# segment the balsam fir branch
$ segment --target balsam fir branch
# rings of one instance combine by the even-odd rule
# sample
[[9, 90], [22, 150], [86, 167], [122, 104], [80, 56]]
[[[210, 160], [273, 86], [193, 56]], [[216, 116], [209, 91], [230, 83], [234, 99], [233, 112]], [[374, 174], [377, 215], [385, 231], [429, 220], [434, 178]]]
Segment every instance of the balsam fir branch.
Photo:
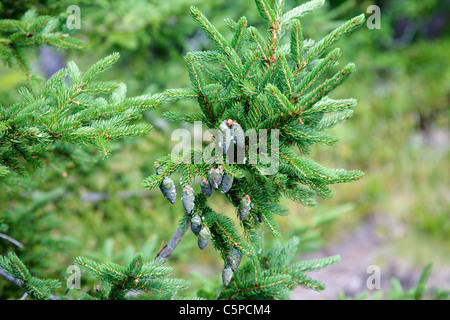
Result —
[[28, 293], [28, 294], [32, 299], [43, 300], [54, 300], [59, 299], [54, 294], [56, 290], [62, 285], [58, 280], [50, 279], [44, 280], [32, 276], [24, 264], [17, 256], [15, 253], [10, 253], [6, 256], [0, 256], [0, 271], [1, 273], [5, 272], [4, 276], [8, 277], [15, 283]]
[[[119, 54], [115, 53], [97, 62], [84, 73], [80, 71], [74, 62], [69, 62], [68, 67], [60, 70], [51, 77], [38, 92], [31, 92], [25, 87], [20, 90], [22, 101], [11, 106], [2, 108], [0, 116], [0, 164], [7, 169], [23, 174], [35, 167], [39, 167], [46, 158], [50, 159], [54, 150], [56, 153], [60, 144], [85, 146], [90, 145], [96, 147], [105, 157], [109, 156], [111, 141], [148, 134], [152, 128], [150, 124], [137, 122], [142, 116], [142, 111], [158, 107], [163, 102], [159, 96], [143, 96], [126, 98], [126, 85], [107, 81], [101, 81], [97, 79], [119, 59]], [[69, 84], [65, 81], [67, 77]]]
[[[284, 0], [276, 0], [272, 7], [267, 0], [255, 0], [256, 8], [267, 26], [263, 31], [248, 25], [247, 17], [225, 21], [232, 34], [228, 41], [195, 6], [191, 8], [192, 16], [214, 45], [214, 50], [190, 52], [184, 57], [192, 87], [167, 90], [163, 94], [126, 98], [126, 85], [100, 81], [100, 75], [117, 61], [119, 54], [113, 54], [99, 61], [83, 73], [73, 62], [52, 76], [46, 83], [32, 82], [31, 87], [21, 89], [22, 102], [3, 108], [0, 118], [0, 177], [11, 171], [25, 174], [61, 153], [68, 158], [76, 151], [72, 146], [94, 145], [104, 156], [110, 155], [110, 141], [146, 134], [152, 129], [149, 124], [135, 123], [141, 118], [141, 111], [155, 108], [164, 102], [174, 102], [185, 99], [198, 101], [199, 112], [189, 114], [170, 111], [164, 114], [168, 120], [191, 123], [202, 122], [213, 132], [214, 140], [207, 152], [203, 150], [191, 150], [181, 156], [168, 155], [155, 162], [155, 174], [143, 181], [146, 189], [158, 188], [172, 205], [181, 205], [184, 211], [175, 234], [153, 261], [145, 263], [139, 254], [125, 267], [111, 263], [99, 263], [83, 257], [76, 258], [76, 265], [100, 280], [92, 295], [85, 294], [82, 299], [130, 299], [148, 291], [150, 298], [170, 299], [189, 284], [183, 280], [169, 278], [173, 269], [163, 265], [188, 229], [197, 237], [199, 250], [213, 245], [223, 260], [221, 299], [285, 299], [295, 287], [300, 286], [315, 290], [323, 290], [324, 284], [307, 276], [305, 272], [319, 269], [338, 262], [338, 256], [311, 261], [293, 262], [299, 239], [294, 238], [285, 246], [277, 245], [267, 253], [258, 232], [264, 227], [274, 236], [282, 234], [275, 217], [287, 215], [289, 211], [279, 202], [283, 196], [307, 206], [315, 206], [315, 196], [332, 198], [331, 184], [360, 180], [363, 172], [326, 168], [308, 157], [313, 145], [333, 145], [338, 139], [325, 132], [351, 117], [357, 101], [351, 99], [334, 100], [327, 96], [354, 72], [354, 64], [349, 64], [330, 78], [322, 80], [337, 64], [340, 54], [339, 48], [326, 53], [340, 38], [360, 26], [364, 19], [363, 14], [349, 21], [318, 42], [304, 38], [299, 18], [322, 5], [324, 0], [314, 0], [284, 13]], [[19, 21], [3, 21], [0, 28], [8, 38], [0, 40], [0, 57], [9, 62], [15, 60], [32, 80], [32, 71], [17, 48], [47, 44], [60, 47], [78, 42], [66, 42], [64, 34], [54, 32], [55, 21], [28, 13]], [[33, 278], [15, 254], [0, 258], [0, 270], [27, 291], [33, 299], [50, 299], [60, 282]], [[237, 210], [233, 218], [214, 210], [207, 204], [213, 192], [221, 193]], [[181, 188], [177, 189], [174, 179], [179, 175]]]
[[6, 19], [0, 20], [0, 59], [10, 65], [17, 64], [30, 80], [35, 75], [25, 57], [23, 52], [28, 48], [38, 47], [44, 45], [64, 49], [83, 49], [86, 45], [81, 41], [61, 31], [61, 22], [59, 18], [48, 16], [40, 16], [34, 11], [31, 10], [26, 12], [20, 20]]
[[[338, 48], [323, 56], [338, 40], [361, 25], [364, 20], [364, 14], [351, 19], [318, 42], [303, 37], [301, 23], [297, 18], [321, 6], [324, 1], [311, 1], [284, 13], [284, 1], [277, 0], [272, 8], [268, 0], [254, 0], [261, 17], [266, 23], [266, 29], [262, 32], [256, 28], [248, 25], [245, 16], [236, 22], [227, 18], [225, 22], [232, 32], [231, 41], [227, 40], [196, 7], [191, 8], [192, 16], [214, 45], [214, 50], [188, 53], [185, 58], [192, 88], [166, 90], [165, 95], [167, 101], [175, 102], [183, 99], [196, 99], [200, 110], [197, 114], [165, 113], [167, 119], [183, 122], [202, 121], [214, 134], [213, 151], [207, 161], [197, 161], [202, 151], [195, 150], [180, 158], [168, 156], [160, 159], [155, 165], [159, 172], [143, 181], [146, 188], [151, 189], [161, 185], [175, 174], [180, 174], [182, 188], [194, 188], [194, 177], [201, 181], [200, 194], [189, 200], [195, 209], [186, 211], [182, 221], [187, 225], [200, 217], [201, 224], [208, 227], [213, 244], [225, 261], [233, 248], [237, 248], [245, 255], [254, 259], [254, 251], [243, 241], [264, 224], [273, 235], [280, 235], [280, 230], [274, 218], [278, 215], [286, 215], [287, 211], [279, 202], [281, 195], [307, 206], [315, 206], [314, 195], [329, 199], [334, 194], [328, 185], [359, 180], [363, 176], [363, 172], [324, 168], [308, 156], [313, 145], [334, 145], [338, 139], [324, 132], [351, 117], [356, 103], [354, 99], [334, 100], [327, 96], [351, 75], [356, 66], [350, 63], [330, 78], [322, 80], [337, 63], [341, 53]], [[237, 227], [231, 219], [221, 214], [213, 212], [207, 204], [208, 195], [221, 187], [227, 191], [223, 194], [234, 206], [244, 234], [240, 235]], [[286, 283], [293, 275], [272, 275], [270, 281]], [[226, 286], [234, 271], [225, 265]], [[175, 184], [171, 184], [171, 193], [176, 194]], [[304, 284], [316, 285], [304, 277]], [[277, 166], [276, 171], [270, 170], [275, 161]], [[256, 161], [253, 152], [260, 151]], [[262, 140], [261, 132], [267, 134]]]
[[[110, 262], [98, 263], [90, 259], [83, 257], [76, 258], [75, 263], [80, 269], [85, 271], [99, 280], [94, 289], [92, 290], [93, 294], [85, 293], [79, 298], [83, 300], [100, 300], [149, 299], [173, 299], [178, 292], [186, 289], [190, 285], [187, 280], [171, 278], [173, 270], [171, 267], [163, 266], [163, 262], [159, 259], [146, 262], [140, 252], [130, 261], [127, 268]], [[56, 290], [61, 287], [61, 281], [54, 279], [42, 279], [32, 276], [27, 268], [15, 253], [10, 253], [6, 256], [0, 256], [0, 274], [16, 284], [24, 290], [32, 300], [55, 300], [68, 299], [67, 292], [60, 296], [56, 295]]]
[[229, 285], [220, 292], [218, 299], [234, 299], [239, 300], [243, 299], [252, 300], [280, 300], [289, 299], [290, 292], [299, 286], [316, 291], [324, 290], [325, 284], [308, 276], [305, 272], [317, 270], [321, 269], [339, 262], [340, 256], [335, 256], [314, 260], [295, 262], [293, 261], [300, 241], [297, 237], [293, 237], [283, 247], [280, 243], [276, 243], [269, 251], [265, 251], [261, 233], [252, 236], [252, 243], [254, 250], [257, 254], [256, 258], [243, 263], [241, 267], [237, 268], [241, 261], [241, 253], [235, 253], [226, 260], [226, 264], [224, 268], [224, 276]]
[[83, 49], [86, 44], [64, 32], [64, 22], [59, 17], [39, 16], [32, 10], [25, 13], [20, 20], [5, 19], [0, 21], [0, 59], [9, 66], [19, 66], [27, 76], [27, 86], [20, 90], [22, 101], [10, 106], [2, 106], [0, 117], [0, 178], [11, 171], [25, 175], [35, 168], [41, 166], [50, 159], [53, 166], [58, 166], [54, 158], [65, 159], [90, 158], [79, 148], [71, 148], [75, 145], [93, 145], [106, 157], [110, 152], [111, 141], [148, 134], [152, 127], [145, 123], [138, 123], [141, 111], [155, 108], [161, 104], [161, 97], [153, 96], [126, 97], [126, 85], [117, 83], [101, 81], [98, 78], [119, 59], [119, 54], [115, 53], [99, 61], [83, 73], [74, 62], [69, 62], [67, 67], [57, 72], [44, 83], [43, 79], [32, 70], [24, 53], [29, 48], [44, 46], [51, 46], [61, 49]]
[[150, 294], [145, 297], [151, 299], [172, 299], [180, 291], [186, 289], [189, 285], [188, 281], [181, 279], [176, 279], [170, 278], [173, 271], [172, 267], [163, 266], [163, 261], [159, 260], [155, 260], [148, 262], [144, 262], [143, 254], [137, 254], [130, 262], [127, 267], [125, 267], [112, 263], [98, 263], [92, 260], [82, 257], [76, 258], [76, 265], [86, 271], [100, 280], [96, 287], [93, 298], [101, 300], [115, 300], [132, 299], [137, 296], [141, 299], [145, 298], [139, 293], [144, 292]]

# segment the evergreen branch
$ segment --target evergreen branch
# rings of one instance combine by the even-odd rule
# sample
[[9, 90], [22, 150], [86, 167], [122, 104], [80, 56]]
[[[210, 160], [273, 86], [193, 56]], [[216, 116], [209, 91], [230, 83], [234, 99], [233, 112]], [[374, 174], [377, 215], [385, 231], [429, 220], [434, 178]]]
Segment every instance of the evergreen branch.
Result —
[[191, 51], [193, 52], [189, 52], [189, 53], [195, 60], [205, 62], [213, 62], [217, 61], [218, 57], [220, 54], [220, 52], [218, 51]]
[[238, 82], [242, 79], [242, 75], [239, 64], [238, 60], [234, 60], [235, 63], [231, 63], [231, 61], [223, 56], [219, 56], [218, 60], [221, 64], [223, 66], [223, 70], [227, 72], [227, 73], [234, 81]]
[[207, 120], [203, 114], [191, 113], [186, 114], [185, 112], [168, 111], [163, 113], [163, 117], [169, 120], [173, 121], [182, 122], [193, 123], [198, 121], [202, 122], [203, 121], [207, 121]]
[[300, 89], [296, 95], [296, 99], [301, 96], [324, 74], [332, 67], [336, 64], [338, 59], [339, 59], [341, 54], [339, 49], [335, 49], [325, 58], [318, 63], [300, 82], [298, 86]]
[[303, 40], [303, 36], [302, 29], [300, 21], [296, 20], [295, 19], [292, 23], [292, 27], [290, 45], [290, 54], [292, 59], [295, 63], [297, 68], [295, 69], [297, 70], [301, 70], [307, 64], [303, 64], [304, 47]]
[[325, 286], [321, 281], [313, 279], [305, 274], [303, 273], [299, 273], [299, 274], [295, 279], [296, 284], [304, 288], [309, 289], [316, 291], [321, 291], [325, 289]]
[[280, 20], [285, 8], [285, 0], [275, 0], [274, 7], [273, 12], [274, 10], [274, 14], [276, 18], [276, 19]]
[[85, 48], [85, 44], [81, 41], [75, 38], [70, 37], [66, 34], [56, 30], [59, 25], [57, 18], [48, 16], [39, 16], [35, 11], [29, 10], [22, 16], [20, 20], [6, 19], [1, 21], [0, 26], [0, 43], [1, 59], [8, 63], [11, 60], [15, 60], [19, 66], [24, 72], [28, 79], [32, 79], [34, 75], [28, 63], [22, 54], [22, 50], [26, 48], [37, 47], [45, 45], [65, 49], [75, 49], [77, 50]]
[[294, 108], [287, 97], [275, 86], [271, 84], [270, 83], [267, 87], [267, 91], [270, 93], [269, 98], [274, 104], [278, 106], [282, 114], [291, 114], [294, 112]]
[[334, 89], [341, 84], [351, 75], [355, 68], [355, 66], [353, 63], [349, 63], [346, 67], [339, 72], [335, 74], [333, 78], [327, 80], [310, 93], [304, 96], [296, 106], [299, 109], [303, 112], [327, 95]]
[[297, 7], [287, 12], [282, 16], [281, 20], [283, 24], [287, 24], [289, 22], [293, 19], [298, 18], [314, 10], [319, 8], [323, 5], [325, 1], [323, 0], [312, 0]]
[[331, 256], [333, 257], [328, 257], [326, 258], [303, 261], [296, 263], [293, 265], [293, 269], [295, 269], [302, 272], [314, 271], [325, 268], [331, 265], [337, 264], [340, 260], [340, 256]]
[[307, 54], [306, 63], [308, 63], [320, 55], [337, 41], [345, 35], [353, 31], [364, 23], [366, 15], [362, 14], [348, 21], [344, 24], [334, 30], [320, 41], [315, 44], [308, 50]]
[[353, 109], [357, 103], [356, 99], [346, 99], [334, 100], [327, 97], [322, 98], [322, 99], [306, 110], [301, 113], [305, 116], [317, 113], [324, 113], [339, 112]]
[[102, 275], [101, 270], [100, 272], [100, 267], [98, 263], [90, 259], [83, 257], [77, 257], [75, 260], [75, 264], [79, 267], [93, 274], [98, 277], [101, 277]]
[[22, 289], [23, 289], [23, 282], [18, 279], [14, 277], [9, 273], [1, 267], [0, 268], [0, 275], [6, 279], [7, 280], [13, 283]]
[[321, 131], [329, 129], [339, 124], [353, 116], [353, 110], [346, 110], [334, 115], [323, 119], [319, 121], [315, 127], [316, 130]]
[[[309, 93], [303, 95], [299, 102], [294, 105], [293, 110], [287, 113], [281, 113], [270, 118], [261, 123], [260, 128], [264, 128], [268, 129], [277, 128], [284, 131], [289, 134], [294, 134], [286, 127], [288, 123], [300, 118], [303, 113], [310, 113], [312, 112], [307, 110], [312, 107], [334, 89], [345, 81], [351, 74], [355, 68], [354, 64], [350, 63], [333, 77], [327, 80]], [[334, 61], [333, 55], [331, 55], [329, 60], [325, 60], [321, 68], [328, 66], [327, 61]], [[330, 143], [334, 143], [333, 139], [326, 138], [328, 139], [323, 141], [329, 144]], [[314, 81], [313, 76], [311, 76], [313, 82]]]
[[293, 75], [293, 73], [289, 66], [287, 61], [284, 55], [279, 55], [277, 61], [281, 61], [278, 65], [280, 70], [281, 76], [280, 76], [283, 87], [285, 87], [287, 97], [292, 98], [294, 95], [295, 85]]
[[226, 49], [230, 47], [224, 37], [219, 32], [209, 21], [196, 7], [191, 7], [191, 13], [194, 18], [194, 20], [198, 23], [200, 27], [206, 34], [211, 40], [219, 50], [221, 53], [227, 56], [229, 51]]
[[166, 90], [165, 94], [168, 98], [168, 101], [173, 102], [175, 102], [181, 100], [197, 99], [199, 96], [198, 90], [188, 88], [184, 89], [174, 89]]
[[[313, 144], [331, 145], [336, 142], [336, 138], [322, 132], [342, 122], [352, 115], [356, 101], [352, 99], [332, 100], [326, 96], [349, 77], [355, 67], [351, 63], [331, 78], [315, 85], [337, 62], [341, 52], [337, 48], [321, 60], [319, 56], [345, 34], [354, 30], [361, 22], [358, 18], [348, 22], [317, 43], [312, 40], [304, 41], [301, 25], [297, 18], [323, 5], [324, 0], [313, 0], [283, 14], [285, 0], [275, 0], [273, 9], [267, 0], [255, 0], [258, 12], [267, 25], [267, 33], [263, 37], [255, 27], [247, 25], [247, 20], [243, 17], [237, 22], [226, 18], [225, 23], [234, 34], [230, 44], [196, 8], [190, 9], [194, 19], [213, 43], [216, 51], [197, 52], [189, 53], [185, 57], [192, 89], [180, 89], [168, 90], [165, 94], [167, 101], [173, 101], [197, 99], [201, 113], [166, 112], [163, 116], [172, 120], [190, 122], [207, 120], [209, 129], [217, 129], [224, 135], [215, 142], [219, 148], [214, 155], [215, 160], [223, 160], [222, 165], [212, 167], [205, 163], [180, 163], [164, 158], [157, 161], [158, 173], [147, 178], [144, 183], [148, 189], [160, 186], [163, 193], [170, 201], [170, 186], [160, 184], [177, 170], [181, 176], [181, 182], [188, 190], [193, 188], [194, 175], [202, 179], [202, 194], [182, 199], [186, 211], [173, 238], [178, 241], [190, 224], [193, 231], [203, 227], [209, 229], [210, 240], [224, 260], [223, 280], [226, 287], [219, 297], [236, 299], [252, 297], [272, 299], [284, 298], [293, 288], [299, 286], [322, 291], [324, 284], [305, 275], [302, 268], [317, 266], [312, 264], [297, 265], [292, 262], [298, 241], [291, 242], [288, 246], [264, 256], [253, 244], [249, 246], [237, 231], [237, 225], [232, 219], [214, 211], [206, 203], [213, 190], [225, 189], [226, 197], [236, 208], [244, 236], [252, 240], [255, 231], [264, 224], [273, 235], [280, 235], [280, 230], [274, 216], [287, 214], [288, 210], [278, 203], [282, 194], [306, 206], [315, 206], [314, 194], [324, 198], [332, 198], [331, 184], [358, 180], [362, 176], [361, 172], [325, 168], [307, 157], [299, 156], [292, 148], [296, 145], [301, 153], [309, 153]], [[271, 176], [264, 175], [269, 166], [260, 159], [255, 163], [224, 163], [232, 157], [227, 151], [237, 146], [245, 150], [245, 156], [250, 156], [252, 136], [240, 143], [238, 129], [252, 130], [265, 129], [269, 131], [277, 129], [279, 149], [275, 152], [279, 159], [279, 170]], [[235, 264], [242, 254], [247, 255], [251, 261], [238, 269]], [[282, 41], [283, 34], [291, 27], [290, 44]], [[320, 262], [325, 266], [335, 260], [331, 259]], [[188, 154], [188, 160], [195, 158], [195, 154]], [[199, 243], [207, 240], [199, 235]], [[327, 117], [323, 115], [333, 112], [337, 113]], [[291, 57], [293, 64], [287, 61], [286, 57]]]
[[[145, 95], [126, 99], [126, 87], [112, 82], [102, 82], [96, 79], [117, 61], [119, 56], [116, 52], [90, 67], [86, 73], [82, 73], [74, 63], [69, 62], [68, 67], [57, 72], [47, 81], [39, 92], [32, 92], [24, 88], [20, 90], [23, 100], [5, 109], [2, 117], [3, 129], [2, 133], [0, 162], [3, 166], [20, 173], [24, 173], [26, 169], [20, 162], [30, 164], [31, 168], [38, 167], [59, 144], [68, 144], [93, 145], [106, 156], [109, 154], [111, 141], [148, 134], [152, 128], [150, 124], [131, 124], [132, 121], [137, 120], [141, 117], [140, 111], [156, 108], [163, 103], [165, 97], [161, 95]], [[110, 97], [110, 102], [103, 98], [96, 98], [100, 92]], [[66, 84], [64, 80], [67, 75], [70, 80], [70, 85]]]
[[256, 6], [261, 17], [269, 26], [270, 27], [274, 26], [276, 21], [275, 15], [272, 9], [267, 0], [255, 0]]
[[254, 42], [263, 58], [266, 62], [267, 64], [269, 61], [267, 49], [267, 44], [259, 32], [255, 27], [249, 27], [248, 30], [249, 36]]
[[116, 52], [104, 58], [97, 62], [88, 69], [85, 73], [82, 78], [82, 86], [84, 86], [90, 82], [94, 80], [102, 73], [108, 69], [115, 63], [116, 63], [119, 58], [119, 53]]
[[23, 263], [17, 256], [15, 253], [11, 252], [6, 256], [0, 256], [0, 274], [8, 280], [12, 282], [27, 292], [32, 299], [45, 300], [57, 300], [58, 298], [53, 294], [57, 288], [61, 285], [59, 281], [55, 280], [43, 280], [33, 277]]
[[292, 263], [298, 249], [299, 239], [296, 237], [291, 238], [284, 246], [277, 241], [267, 253], [261, 249], [264, 247], [262, 234], [260, 232], [252, 236], [252, 244], [258, 256], [257, 258], [245, 263], [234, 274], [232, 284], [222, 290], [218, 299], [268, 299], [273, 300], [284, 299], [288, 299], [290, 292], [299, 286], [309, 289], [320, 291], [326, 287], [323, 283], [308, 276], [303, 272], [317, 270], [329, 266], [338, 262], [340, 258], [337, 256], [314, 260], [297, 262]]
[[171, 238], [161, 251], [158, 254], [156, 258], [161, 260], [165, 262], [169, 259], [176, 247], [182, 239], [187, 229], [183, 227], [179, 227], [172, 236]]
[[81, 268], [96, 276], [101, 282], [97, 289], [96, 298], [110, 300], [120, 300], [126, 298], [131, 298], [145, 292], [151, 292], [156, 295], [163, 298], [172, 298], [178, 291], [186, 289], [190, 283], [181, 279], [169, 279], [174, 269], [162, 266], [165, 261], [161, 256], [155, 260], [145, 263], [142, 254], [138, 253], [130, 262], [126, 268], [113, 263], [104, 263], [100, 264], [88, 259], [81, 257], [76, 258], [76, 264]]
[[245, 17], [241, 17], [238, 22], [237, 25], [237, 29], [236, 27], [235, 33], [231, 42], [231, 46], [234, 50], [236, 52], [240, 52], [240, 50], [243, 44], [243, 40], [245, 39], [245, 36], [247, 28], [247, 18]]
[[0, 233], [0, 238], [2, 238], [12, 243], [18, 247], [22, 249], [24, 248], [24, 245], [20, 242], [2, 233]]
[[10, 46], [9, 46], [13, 55], [17, 61], [20, 67], [25, 74], [28, 79], [31, 79], [33, 75], [33, 74], [30, 67], [27, 62], [23, 59], [22, 55], [19, 50], [14, 44], [10, 44]]

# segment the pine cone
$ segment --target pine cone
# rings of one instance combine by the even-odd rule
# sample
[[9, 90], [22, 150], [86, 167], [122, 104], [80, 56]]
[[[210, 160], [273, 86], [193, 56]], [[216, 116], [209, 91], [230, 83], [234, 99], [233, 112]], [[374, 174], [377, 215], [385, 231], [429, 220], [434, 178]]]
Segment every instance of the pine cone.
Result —
[[247, 195], [245, 195], [242, 199], [238, 207], [238, 211], [241, 219], [243, 221], [245, 220], [249, 213], [251, 208], [251, 204], [250, 197]]
[[221, 192], [225, 194], [226, 193], [231, 189], [234, 179], [234, 178], [229, 175], [226, 172], [223, 176], [223, 177], [221, 185]]
[[210, 183], [209, 183], [205, 177], [204, 177], [200, 183], [202, 193], [206, 195], [208, 197], [210, 197], [212, 192], [212, 188]]
[[234, 273], [233, 272], [230, 265], [226, 264], [223, 269], [222, 275], [222, 279], [224, 286], [228, 286], [232, 278]]
[[232, 137], [238, 148], [243, 148], [245, 145], [245, 134], [241, 126], [235, 121], [233, 121], [231, 127], [231, 133]]
[[212, 187], [214, 190], [218, 190], [218, 189], [222, 182], [223, 174], [223, 168], [224, 167], [220, 166], [217, 168], [212, 167], [210, 170], [209, 175], [209, 182], [211, 183]]
[[225, 120], [220, 124], [219, 129], [222, 134], [221, 141], [219, 142], [219, 146], [223, 149], [223, 153], [226, 154], [227, 153], [231, 143], [233, 139], [231, 132], [230, 125], [230, 121], [232, 120]]
[[233, 272], [236, 272], [240, 264], [242, 258], [242, 254], [237, 248], [233, 247], [230, 254], [227, 259], [227, 264], [229, 264]]
[[181, 197], [183, 205], [187, 214], [190, 214], [194, 208], [194, 192], [193, 188], [186, 184], [182, 192], [182, 197]]
[[205, 224], [201, 229], [199, 234], [198, 237], [198, 245], [201, 250], [203, 250], [209, 242], [210, 238], [210, 233], [209, 229]]
[[168, 199], [171, 204], [175, 204], [176, 200], [176, 195], [177, 197], [175, 185], [173, 181], [169, 177], [165, 176], [160, 186], [160, 189], [165, 197]]
[[201, 217], [197, 214], [195, 214], [191, 219], [191, 229], [193, 233], [197, 236], [198, 236], [201, 228], [201, 221], [202, 223]]

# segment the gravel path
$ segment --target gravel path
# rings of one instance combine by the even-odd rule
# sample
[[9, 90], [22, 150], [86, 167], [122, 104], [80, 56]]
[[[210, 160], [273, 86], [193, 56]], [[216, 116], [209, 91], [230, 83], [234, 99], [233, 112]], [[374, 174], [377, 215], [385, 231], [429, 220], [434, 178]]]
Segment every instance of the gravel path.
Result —
[[[415, 266], [410, 262], [397, 256], [393, 257], [390, 248], [393, 241], [402, 237], [405, 231], [401, 225], [390, 221], [385, 217], [369, 218], [369, 219], [339, 244], [333, 247], [325, 249], [311, 255], [301, 257], [301, 259], [312, 259], [335, 255], [341, 255], [341, 261], [337, 264], [316, 272], [308, 273], [311, 277], [325, 283], [326, 287], [321, 293], [298, 287], [290, 297], [295, 300], [332, 300], [339, 299], [339, 294], [343, 293], [348, 297], [354, 297], [362, 292], [375, 293], [376, 289], [369, 290], [367, 286], [368, 279], [375, 273], [367, 268], [373, 265], [380, 267], [380, 288], [385, 292], [389, 290], [392, 278], [397, 278], [401, 283], [405, 291], [417, 284], [423, 269], [427, 262], [420, 266]], [[432, 272], [427, 284], [431, 290], [436, 286], [442, 289], [450, 289], [450, 265], [447, 269], [433, 267]], [[390, 227], [389, 237], [380, 237], [375, 230], [381, 225]]]

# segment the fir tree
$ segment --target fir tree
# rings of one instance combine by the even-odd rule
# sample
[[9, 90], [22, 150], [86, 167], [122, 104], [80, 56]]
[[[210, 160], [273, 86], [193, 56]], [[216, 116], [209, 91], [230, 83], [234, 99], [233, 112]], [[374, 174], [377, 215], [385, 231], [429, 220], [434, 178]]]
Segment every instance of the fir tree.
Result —
[[[185, 211], [175, 234], [155, 260], [144, 262], [140, 253], [125, 267], [111, 263], [99, 263], [83, 257], [76, 258], [76, 265], [101, 281], [93, 293], [82, 298], [111, 299], [134, 298], [144, 292], [151, 292], [150, 298], [172, 298], [188, 285], [186, 281], [169, 278], [172, 270], [164, 264], [190, 226], [197, 238], [201, 250], [211, 242], [223, 260], [223, 287], [218, 297], [222, 299], [285, 299], [296, 286], [323, 291], [323, 284], [307, 276], [304, 272], [320, 269], [340, 261], [338, 256], [312, 261], [294, 262], [299, 239], [293, 238], [284, 246], [277, 244], [269, 251], [264, 248], [261, 230], [263, 226], [274, 236], [281, 236], [275, 218], [289, 213], [280, 203], [281, 197], [286, 197], [307, 206], [315, 206], [315, 195], [326, 199], [333, 196], [329, 185], [359, 180], [363, 172], [326, 168], [307, 156], [314, 145], [333, 145], [338, 140], [325, 132], [351, 117], [356, 101], [352, 99], [332, 99], [328, 95], [354, 72], [354, 64], [349, 64], [329, 78], [325, 78], [341, 57], [339, 48], [329, 51], [338, 40], [361, 25], [365, 17], [361, 15], [347, 22], [319, 41], [304, 39], [299, 18], [322, 5], [324, 0], [313, 0], [289, 11], [284, 12], [284, 0], [276, 0], [272, 7], [267, 0], [255, 0], [256, 7], [267, 28], [262, 31], [248, 25], [246, 18], [224, 21], [232, 33], [229, 39], [220, 33], [196, 7], [191, 8], [192, 16], [214, 45], [214, 50], [188, 53], [185, 59], [192, 87], [171, 89], [157, 95], [125, 98], [126, 86], [100, 81], [98, 77], [118, 60], [118, 54], [111, 55], [95, 64], [83, 74], [73, 62], [43, 83], [39, 82], [21, 90], [22, 101], [4, 108], [0, 120], [1, 174], [13, 172], [23, 174], [62, 153], [68, 157], [78, 149], [72, 146], [89, 145], [96, 147], [104, 157], [110, 153], [110, 140], [148, 134], [151, 128], [148, 124], [130, 123], [140, 119], [140, 111], [158, 107], [164, 102], [176, 102], [183, 99], [196, 100], [200, 111], [193, 113], [167, 111], [165, 118], [180, 122], [201, 122], [218, 133], [212, 155], [213, 162], [202, 161], [202, 150], [194, 150], [177, 159], [169, 155], [157, 160], [155, 174], [144, 180], [145, 189], [159, 188], [169, 201], [176, 205], [180, 198]], [[49, 44], [62, 47], [67, 43], [78, 43], [54, 31], [52, 20], [27, 13], [21, 21], [3, 21], [0, 28], [3, 33], [1, 57], [8, 62], [16, 61], [31, 80], [35, 78], [21, 54], [21, 48], [31, 45]], [[0, 258], [0, 272], [25, 290], [33, 299], [54, 299], [60, 281], [34, 278], [15, 253]], [[213, 210], [208, 204], [208, 197], [219, 190], [236, 209], [237, 220]], [[267, 141], [244, 136], [249, 132], [267, 132]], [[277, 171], [271, 171], [268, 159], [277, 159]], [[177, 173], [181, 178], [181, 189], [177, 190], [174, 181]], [[253, 147], [260, 152], [257, 159], [252, 158]], [[201, 189], [193, 183], [196, 177], [202, 182]]]
[[[202, 191], [195, 196], [194, 209], [186, 212], [181, 220], [179, 236], [186, 231], [194, 216], [199, 216], [202, 224], [208, 228], [211, 241], [224, 260], [225, 286], [229, 284], [234, 270], [230, 272], [228, 260], [231, 253], [236, 250], [251, 259], [256, 269], [260, 268], [261, 257], [248, 241], [263, 225], [274, 236], [280, 236], [280, 230], [276, 222], [276, 216], [289, 214], [279, 202], [283, 196], [307, 206], [316, 205], [314, 197], [331, 198], [333, 193], [329, 185], [359, 180], [363, 175], [362, 171], [326, 168], [307, 156], [315, 144], [330, 146], [337, 142], [337, 138], [330, 135], [326, 131], [351, 117], [357, 102], [353, 99], [332, 99], [328, 95], [349, 77], [356, 67], [350, 63], [330, 78], [323, 80], [337, 63], [341, 53], [332, 47], [338, 40], [361, 25], [365, 15], [356, 16], [319, 41], [305, 40], [299, 18], [322, 5], [324, 1], [311, 1], [284, 13], [284, 1], [276, 1], [272, 7], [267, 0], [256, 0], [256, 6], [267, 27], [262, 31], [248, 25], [245, 16], [235, 22], [229, 19], [225, 21], [231, 32], [230, 40], [220, 33], [196, 7], [191, 8], [192, 16], [214, 45], [214, 50], [188, 53], [185, 58], [192, 87], [166, 90], [165, 101], [174, 102], [185, 99], [196, 99], [199, 106], [199, 112], [187, 114], [182, 112], [166, 112], [165, 117], [170, 120], [191, 123], [200, 121], [219, 135], [215, 135], [215, 146], [210, 159], [202, 158], [202, 150], [195, 150], [178, 157], [171, 155], [161, 158], [155, 165], [158, 172], [143, 181], [147, 189], [155, 188], [174, 175], [179, 174], [181, 187], [193, 188], [195, 177], [202, 181]], [[213, 190], [226, 189], [224, 195], [236, 209], [239, 226], [230, 217], [214, 211], [207, 205], [209, 192], [204, 192], [205, 181], [212, 184]], [[238, 275], [245, 278], [234, 282], [236, 292], [245, 291], [244, 286], [253, 283], [251, 272], [243, 272]], [[288, 275], [269, 276], [270, 272], [265, 274], [268, 282], [283, 279], [287, 282], [277, 288], [282, 292], [283, 288], [292, 287]], [[243, 136], [248, 132], [267, 132], [267, 141]], [[267, 158], [278, 160], [278, 171], [271, 173]], [[304, 278], [303, 286], [319, 288], [312, 280]], [[251, 161], [253, 150], [260, 150], [256, 161]], [[263, 282], [256, 286], [262, 288], [265, 280], [255, 276]]]

